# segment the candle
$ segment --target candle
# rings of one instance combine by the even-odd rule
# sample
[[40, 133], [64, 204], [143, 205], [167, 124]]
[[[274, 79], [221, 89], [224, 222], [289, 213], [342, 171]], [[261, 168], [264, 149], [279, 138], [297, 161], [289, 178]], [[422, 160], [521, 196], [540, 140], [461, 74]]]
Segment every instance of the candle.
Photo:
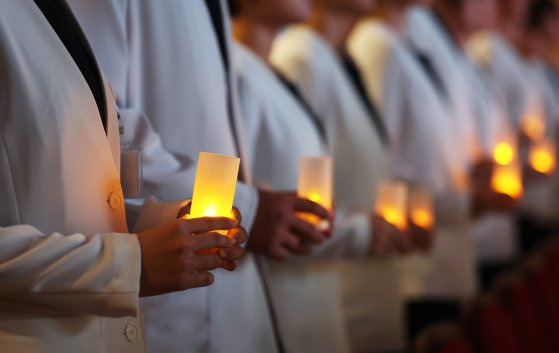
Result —
[[[332, 210], [333, 178], [333, 161], [331, 157], [325, 156], [323, 157], [304, 157], [300, 159], [300, 164], [297, 193], [299, 197], [308, 199], [319, 204], [330, 211]], [[320, 218], [312, 214], [301, 213], [299, 216], [313, 224], [322, 226], [319, 228], [327, 228], [329, 224], [323, 223]]]
[[524, 117], [521, 123], [521, 128], [524, 133], [533, 141], [540, 141], [544, 138], [546, 128], [545, 123], [541, 115], [532, 113]]
[[232, 218], [232, 210], [240, 161], [240, 158], [235, 157], [204, 152], [200, 152], [197, 167], [190, 214], [188, 218], [211, 217], [227, 217]]
[[409, 197], [409, 206], [410, 218], [413, 224], [425, 230], [430, 230], [435, 226], [435, 222], [433, 202], [431, 193], [425, 187], [414, 186], [411, 190]]
[[505, 194], [515, 199], [517, 199], [521, 197], [523, 193], [522, 178], [522, 172], [518, 160], [508, 165], [498, 165], [494, 166], [493, 173], [491, 179], [491, 186], [495, 192]]
[[550, 174], [555, 170], [556, 166], [556, 144], [551, 140], [544, 140], [537, 143], [532, 144], [529, 154], [529, 162], [531, 167], [535, 170], [543, 174]]
[[380, 216], [385, 220], [403, 231], [407, 229], [407, 205], [408, 191], [405, 183], [396, 181], [381, 182], [377, 188], [377, 198], [375, 208], [375, 213]]
[[503, 140], [496, 145], [493, 151], [493, 158], [496, 164], [501, 165], [507, 165], [513, 162], [516, 158], [515, 145], [509, 141]]

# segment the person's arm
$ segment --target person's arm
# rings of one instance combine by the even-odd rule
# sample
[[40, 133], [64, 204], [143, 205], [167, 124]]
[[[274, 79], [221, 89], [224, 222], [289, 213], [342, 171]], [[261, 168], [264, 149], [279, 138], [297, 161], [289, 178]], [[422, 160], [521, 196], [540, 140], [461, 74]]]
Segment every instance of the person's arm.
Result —
[[106, 316], [136, 316], [141, 270], [141, 251], [137, 236], [128, 234], [99, 234], [88, 238], [81, 234], [64, 235], [56, 233], [46, 235], [30, 225], [16, 225], [0, 229], [0, 309], [27, 312], [53, 311], [64, 314], [88, 314]]

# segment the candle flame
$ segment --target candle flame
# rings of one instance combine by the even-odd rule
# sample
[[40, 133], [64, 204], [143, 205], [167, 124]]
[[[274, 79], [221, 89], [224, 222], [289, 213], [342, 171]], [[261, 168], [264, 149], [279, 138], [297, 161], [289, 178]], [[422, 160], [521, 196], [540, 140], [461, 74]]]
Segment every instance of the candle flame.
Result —
[[434, 221], [432, 214], [426, 210], [417, 210], [413, 212], [412, 216], [412, 220], [415, 225], [420, 227], [424, 229], [429, 229], [433, 227]]
[[384, 209], [382, 213], [382, 217], [389, 223], [395, 226], [401, 230], [404, 230], [406, 227], [406, 220], [403, 214], [402, 214], [396, 210], [396, 209], [388, 207]]
[[515, 155], [514, 151], [511, 145], [507, 143], [503, 142], [499, 143], [498, 143], [494, 150], [494, 154], [493, 152], [495, 162], [500, 165], [507, 165], [511, 163], [514, 159]]
[[521, 197], [523, 192], [523, 188], [521, 179], [519, 171], [513, 170], [509, 167], [508, 169], [502, 169], [496, 168], [492, 177], [491, 183], [494, 190], [499, 193], [505, 194], [511, 197], [516, 199]]
[[533, 169], [543, 174], [549, 174], [556, 168], [555, 147], [554, 143], [543, 142], [534, 146], [533, 146], [530, 152], [529, 157], [530, 164]]

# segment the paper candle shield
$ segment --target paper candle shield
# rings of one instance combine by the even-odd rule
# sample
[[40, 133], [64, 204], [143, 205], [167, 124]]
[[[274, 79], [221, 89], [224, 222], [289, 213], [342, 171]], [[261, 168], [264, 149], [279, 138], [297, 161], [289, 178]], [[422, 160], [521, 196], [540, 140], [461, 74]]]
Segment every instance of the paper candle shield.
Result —
[[377, 187], [377, 198], [375, 206], [375, 213], [385, 219], [389, 223], [401, 230], [407, 230], [407, 211], [408, 193], [407, 186], [404, 182], [390, 181], [380, 183]]
[[549, 140], [544, 140], [540, 142], [532, 144], [529, 154], [529, 162], [531, 167], [535, 170], [543, 174], [551, 174], [555, 170], [556, 166], [556, 145], [553, 141]]
[[414, 225], [415, 225], [426, 230], [431, 230], [435, 224], [435, 219], [433, 201], [431, 193], [425, 187], [413, 186], [410, 192], [409, 199], [409, 210], [410, 218]]
[[205, 152], [200, 152], [196, 173], [191, 209], [189, 218], [210, 217], [227, 217], [232, 218], [232, 209], [240, 163], [240, 159], [236, 157], [216, 154]]
[[521, 197], [523, 193], [522, 176], [521, 165], [516, 161], [506, 166], [496, 165], [494, 167], [491, 181], [491, 185], [494, 191], [500, 193], [508, 195], [516, 200]]
[[[333, 161], [331, 157], [305, 157], [300, 160], [300, 165], [298, 181], [298, 189], [297, 193], [299, 197], [308, 199], [321, 205], [328, 210], [332, 210], [333, 186]], [[302, 213], [298, 216], [314, 224], [320, 224], [321, 220], [317, 217], [311, 214]]]

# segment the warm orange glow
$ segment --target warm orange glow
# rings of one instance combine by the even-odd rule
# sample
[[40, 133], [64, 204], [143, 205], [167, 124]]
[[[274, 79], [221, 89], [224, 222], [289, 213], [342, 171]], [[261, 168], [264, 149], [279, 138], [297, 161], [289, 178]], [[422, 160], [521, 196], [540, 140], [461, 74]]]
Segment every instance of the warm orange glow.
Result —
[[240, 160], [240, 158], [204, 152], [200, 152], [197, 168], [192, 200], [191, 212], [188, 218], [211, 217], [232, 217], [232, 209], [235, 192]]
[[434, 227], [435, 223], [433, 200], [430, 191], [423, 187], [417, 185], [412, 187], [409, 197], [409, 206], [410, 218], [413, 224], [426, 230], [430, 230]]
[[545, 133], [545, 122], [541, 115], [535, 114], [530, 114], [523, 119], [521, 123], [521, 127], [523, 132], [533, 141], [540, 141], [544, 137]]
[[374, 212], [382, 217], [389, 223], [390, 223], [402, 231], [407, 229], [407, 211], [408, 193], [407, 186], [405, 183], [394, 181], [380, 183], [377, 188], [377, 198]]
[[[333, 162], [331, 157], [303, 157], [300, 162], [300, 166], [298, 182], [298, 196], [302, 198], [306, 198], [319, 204], [328, 210], [332, 210], [333, 178]], [[321, 225], [321, 228], [326, 227], [320, 218], [311, 214], [300, 213], [300, 217], [315, 225]]]
[[506, 166], [502, 166], [498, 165], [494, 167], [491, 183], [493, 190], [499, 193], [506, 194], [513, 198], [517, 199], [521, 197], [523, 193], [522, 178], [521, 173], [521, 169], [518, 163], [513, 163]]
[[411, 217], [412, 221], [415, 225], [424, 229], [430, 229], [433, 227], [434, 223], [434, 218], [432, 214], [427, 210], [417, 210], [413, 212]]
[[507, 165], [513, 162], [515, 158], [515, 153], [513, 147], [509, 143], [501, 142], [497, 144], [494, 150], [493, 155], [495, 162], [500, 165]]
[[550, 174], [555, 170], [556, 166], [556, 148], [555, 143], [547, 140], [540, 143], [535, 144], [531, 147], [529, 155], [529, 162], [531, 167], [535, 170], [543, 174]]
[[393, 225], [402, 230], [406, 229], [407, 227], [407, 222], [404, 215], [402, 213], [395, 209], [389, 208], [385, 208], [387, 209], [382, 210], [382, 217], [389, 223]]

